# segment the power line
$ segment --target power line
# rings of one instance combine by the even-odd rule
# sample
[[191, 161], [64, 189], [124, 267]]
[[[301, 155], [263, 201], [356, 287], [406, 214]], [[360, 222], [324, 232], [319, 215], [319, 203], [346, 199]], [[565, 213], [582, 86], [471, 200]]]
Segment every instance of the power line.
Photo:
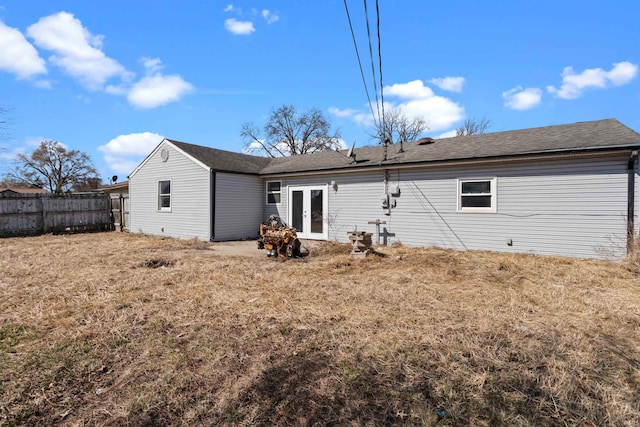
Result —
[[368, 9], [367, 4], [367, 0], [364, 0], [364, 6], [366, 26], [367, 32], [369, 51], [370, 55], [371, 69], [373, 77], [373, 83], [375, 94], [376, 104], [378, 115], [378, 122], [384, 126], [384, 122], [382, 122], [380, 111], [380, 106], [378, 98], [378, 92], [376, 78], [375, 68], [373, 56], [373, 52], [371, 40], [371, 34], [370, 29]]
[[[350, 15], [348, 7], [346, 0], [344, 0], [344, 3], [347, 16], [354, 45], [361, 75], [366, 94], [374, 122], [377, 128], [378, 125], [373, 109], [369, 93], [368, 88], [364, 74], [361, 59], [359, 53]], [[376, 93], [376, 101], [377, 99], [377, 91]]]
[[380, 87], [381, 100], [382, 116], [382, 122], [384, 127], [385, 121], [384, 98], [383, 87], [384, 89], [383, 82], [382, 62], [381, 49], [380, 24], [379, 1], [377, 0], [376, 1], [377, 28], [378, 46], [379, 67]]

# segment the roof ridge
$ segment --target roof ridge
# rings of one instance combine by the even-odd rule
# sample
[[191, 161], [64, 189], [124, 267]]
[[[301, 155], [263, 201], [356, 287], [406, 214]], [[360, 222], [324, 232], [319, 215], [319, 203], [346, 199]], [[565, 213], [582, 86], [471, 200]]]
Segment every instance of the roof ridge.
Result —
[[172, 143], [209, 167], [215, 170], [263, 175], [342, 169], [351, 169], [355, 167], [387, 166], [457, 160], [467, 160], [513, 156], [523, 156], [544, 153], [556, 153], [610, 149], [640, 148], [640, 134], [614, 118], [550, 125], [531, 128], [507, 130], [459, 137], [436, 138], [433, 144], [420, 145], [415, 141], [404, 144], [404, 152], [395, 152], [391, 148], [385, 161], [383, 154], [384, 147], [380, 145], [367, 145], [359, 147], [355, 151], [358, 162], [354, 164], [351, 159], [346, 159], [342, 150], [317, 152], [287, 157], [264, 157], [214, 148], [168, 139]]

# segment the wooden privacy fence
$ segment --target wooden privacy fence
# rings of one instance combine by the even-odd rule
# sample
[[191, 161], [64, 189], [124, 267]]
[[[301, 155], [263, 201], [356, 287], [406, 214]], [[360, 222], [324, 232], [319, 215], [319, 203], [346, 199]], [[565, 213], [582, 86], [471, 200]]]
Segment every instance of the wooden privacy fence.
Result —
[[72, 194], [0, 194], [0, 237], [30, 236], [48, 233], [69, 233], [103, 231], [112, 230], [112, 221], [110, 215], [110, 202], [109, 195], [102, 193], [76, 193]]

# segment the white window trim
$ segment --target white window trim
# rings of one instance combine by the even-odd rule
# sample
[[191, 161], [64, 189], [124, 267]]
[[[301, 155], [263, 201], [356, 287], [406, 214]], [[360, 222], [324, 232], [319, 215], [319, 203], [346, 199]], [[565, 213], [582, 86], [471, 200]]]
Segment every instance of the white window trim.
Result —
[[[172, 210], [173, 200], [172, 195], [173, 187], [172, 180], [168, 179], [162, 179], [157, 181], [157, 201], [156, 199], [157, 205], [157, 211], [160, 212], [171, 212]], [[168, 194], [170, 203], [168, 208], [164, 208], [160, 207], [160, 199], [161, 195], [160, 190], [160, 183], [162, 182], [166, 182], [168, 181], [170, 185], [170, 191]]]
[[[496, 176], [491, 178], [457, 178], [457, 212], [464, 213], [497, 213], [497, 180]], [[485, 182], [490, 181], [491, 192], [487, 194], [477, 194], [480, 195], [491, 195], [491, 207], [462, 207], [462, 184], [470, 182]]]
[[[266, 181], [265, 184], [265, 204], [271, 206], [275, 206], [280, 205], [282, 204], [283, 186], [282, 181], [276, 180], [272, 180], [270, 181]], [[280, 185], [280, 191], [278, 192], [269, 192], [269, 184], [274, 182], [278, 182]], [[276, 203], [270, 203], [269, 200], [269, 194], [280, 194], [280, 202]]]

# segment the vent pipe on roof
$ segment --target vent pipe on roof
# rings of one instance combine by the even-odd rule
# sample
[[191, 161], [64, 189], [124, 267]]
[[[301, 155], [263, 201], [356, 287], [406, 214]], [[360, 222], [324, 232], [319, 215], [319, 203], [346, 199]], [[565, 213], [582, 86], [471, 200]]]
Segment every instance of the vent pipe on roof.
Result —
[[435, 141], [434, 139], [429, 137], [424, 137], [426, 138], [422, 138], [417, 141], [418, 145], [426, 145], [434, 143]]

